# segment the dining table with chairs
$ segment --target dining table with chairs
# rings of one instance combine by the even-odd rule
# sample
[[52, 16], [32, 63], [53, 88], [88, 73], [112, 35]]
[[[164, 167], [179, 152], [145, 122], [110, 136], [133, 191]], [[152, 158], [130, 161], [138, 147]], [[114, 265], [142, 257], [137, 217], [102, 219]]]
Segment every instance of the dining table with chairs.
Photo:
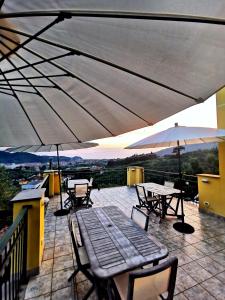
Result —
[[65, 182], [65, 188], [67, 195], [68, 193], [68, 197], [65, 201], [64, 204], [66, 207], [75, 208], [85, 205], [87, 207], [91, 206], [93, 203], [90, 197], [91, 192], [93, 185], [93, 178], [89, 179], [91, 180], [85, 179], [67, 179]]
[[[168, 255], [168, 249], [155, 237], [147, 233], [147, 220], [148, 216], [139, 209], [134, 206], [130, 218], [126, 215], [116, 206], [105, 206], [80, 210], [76, 212], [76, 218], [81, 238], [81, 246], [74, 237], [76, 233], [74, 229], [72, 229], [72, 239], [75, 253], [82, 253], [81, 256], [84, 260], [82, 266], [82, 262], [78, 256], [79, 264], [74, 272], [74, 277], [79, 271], [86, 273], [88, 278], [92, 284], [86, 296], [90, 296], [95, 288], [99, 299], [103, 299], [106, 294], [114, 293], [114, 287], [110, 284], [114, 281], [114, 286], [118, 287], [117, 293], [119, 293], [122, 300], [123, 298], [122, 292], [119, 287], [123, 282], [122, 276], [127, 276], [127, 274], [138, 271], [137, 278], [144, 279], [149, 275], [149, 282], [153, 279], [154, 274], [158, 274], [159, 281], [165, 281], [165, 277], [159, 275], [164, 271], [173, 267], [177, 263], [176, 259], [169, 260], [159, 265], [160, 260], [165, 259]], [[172, 276], [176, 273], [175, 268], [172, 273], [167, 273], [166, 280], [170, 281]], [[129, 282], [129, 275], [127, 278], [127, 285], [131, 286], [135, 283]], [[175, 283], [169, 286], [173, 294]], [[71, 221], [70, 229], [74, 227], [74, 222]], [[166, 292], [167, 288], [164, 290], [160, 289], [160, 293]], [[159, 286], [166, 287], [165, 283]], [[148, 266], [147, 271], [143, 266]], [[143, 279], [143, 289], [145, 284]]]
[[[150, 195], [154, 198], [158, 200], [158, 201], [161, 205], [161, 218], [164, 219], [166, 215], [180, 217], [179, 212], [179, 207], [182, 195], [182, 191], [179, 189], [173, 187], [175, 186], [168, 184], [164, 184], [164, 185], [156, 183], [150, 182], [146, 182], [148, 183], [141, 183], [136, 186], [142, 187], [145, 191], [146, 195]], [[176, 204], [175, 208], [173, 207], [171, 203], [173, 198], [176, 198]], [[168, 212], [169, 208], [172, 212], [170, 213]]]

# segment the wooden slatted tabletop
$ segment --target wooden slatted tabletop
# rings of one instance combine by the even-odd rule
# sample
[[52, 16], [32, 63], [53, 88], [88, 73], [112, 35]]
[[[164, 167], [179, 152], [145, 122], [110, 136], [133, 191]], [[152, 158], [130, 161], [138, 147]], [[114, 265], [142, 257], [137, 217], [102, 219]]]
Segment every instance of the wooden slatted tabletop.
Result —
[[177, 189], [163, 185], [158, 184], [150, 182], [148, 183], [141, 183], [138, 185], [145, 187], [146, 190], [158, 195], [165, 196], [176, 194], [182, 193], [181, 192], [181, 191]]
[[159, 242], [156, 238], [148, 234], [137, 225], [118, 208], [114, 206], [107, 206], [109, 207], [93, 208], [85, 210], [81, 210], [76, 213], [80, 230], [84, 243], [90, 262], [92, 271], [97, 277], [106, 279], [115, 275], [150, 263], [156, 260], [164, 258], [168, 255], [168, 251], [166, 247]]

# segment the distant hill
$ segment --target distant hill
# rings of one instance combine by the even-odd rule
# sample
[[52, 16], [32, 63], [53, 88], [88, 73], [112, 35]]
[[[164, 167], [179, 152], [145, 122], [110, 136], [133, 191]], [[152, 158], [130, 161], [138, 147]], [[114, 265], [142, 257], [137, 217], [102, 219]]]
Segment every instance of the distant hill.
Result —
[[[17, 164], [34, 163], [46, 163], [50, 161], [48, 160], [52, 160], [54, 163], [57, 159], [57, 157], [55, 156], [41, 156], [29, 153], [23, 152], [14, 153], [10, 153], [5, 151], [0, 151], [0, 163], [4, 164], [13, 163]], [[64, 161], [71, 162], [80, 161], [83, 159], [82, 158], [78, 156], [70, 157], [60, 156], [60, 161]]]
[[[182, 153], [195, 152], [193, 151], [202, 150], [206, 150], [210, 149], [217, 148], [217, 143], [204, 143], [200, 144], [196, 144], [183, 146], [185, 147], [185, 150], [182, 150]], [[171, 155], [173, 151], [174, 147], [169, 148], [165, 149], [164, 149], [154, 153], [161, 157], [168, 155]]]

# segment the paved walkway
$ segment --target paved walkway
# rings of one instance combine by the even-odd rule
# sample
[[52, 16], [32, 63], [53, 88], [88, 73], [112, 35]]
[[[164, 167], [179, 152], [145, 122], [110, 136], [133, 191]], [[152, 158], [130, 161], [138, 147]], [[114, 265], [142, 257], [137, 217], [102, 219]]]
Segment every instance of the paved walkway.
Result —
[[[172, 218], [168, 218], [159, 225], [158, 218], [151, 215], [149, 227], [148, 231], [159, 239], [168, 247], [170, 256], [177, 256], [179, 260], [179, 264], [175, 294], [175, 300], [208, 300], [212, 299], [225, 300], [225, 222], [216, 218], [199, 213], [196, 205], [185, 203], [185, 209], [186, 221], [195, 227], [195, 232], [190, 235], [184, 235], [175, 231], [172, 226], [176, 219]], [[59, 206], [59, 197], [54, 197], [50, 201], [46, 215], [45, 222], [45, 247], [43, 261], [39, 275], [30, 280], [25, 295], [25, 299], [42, 300], [46, 300], [71, 299], [71, 287], [68, 283], [67, 279], [73, 271], [75, 262], [74, 262], [68, 226], [68, 221], [67, 216], [56, 218], [53, 213]], [[133, 205], [137, 204], [137, 198], [134, 189], [125, 187], [116, 187], [92, 191], [91, 197], [95, 206], [115, 205], [119, 207], [129, 216]], [[89, 283], [83, 275], [77, 274], [75, 286], [75, 294], [77, 299], [81, 299], [88, 289]], [[97, 299], [94, 294], [90, 299]]]

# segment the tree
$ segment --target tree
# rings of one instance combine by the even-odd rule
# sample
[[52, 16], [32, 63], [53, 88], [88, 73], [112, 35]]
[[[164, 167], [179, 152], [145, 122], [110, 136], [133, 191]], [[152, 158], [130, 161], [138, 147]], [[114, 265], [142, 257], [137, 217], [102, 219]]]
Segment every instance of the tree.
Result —
[[11, 200], [18, 191], [16, 187], [13, 185], [8, 172], [4, 167], [0, 167], [0, 210], [3, 210], [8, 209], [8, 201]]

